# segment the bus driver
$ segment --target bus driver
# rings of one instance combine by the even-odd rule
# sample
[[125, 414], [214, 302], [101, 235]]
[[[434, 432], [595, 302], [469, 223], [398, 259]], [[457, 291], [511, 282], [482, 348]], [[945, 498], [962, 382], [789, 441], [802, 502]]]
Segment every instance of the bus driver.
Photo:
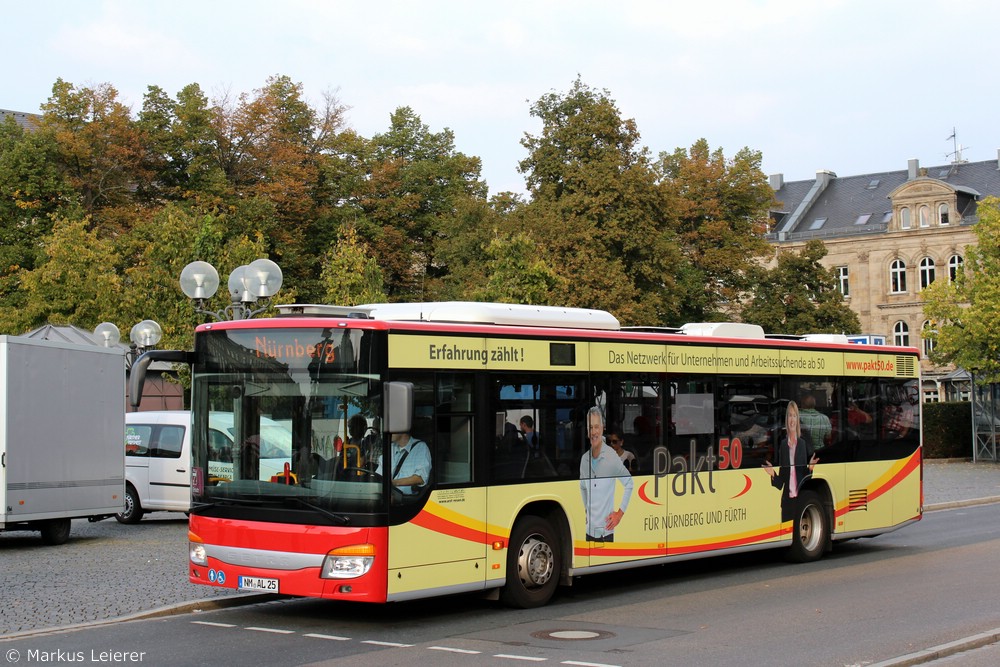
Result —
[[[392, 477], [392, 484], [404, 494], [409, 495], [417, 493], [421, 487], [429, 481], [431, 469], [431, 456], [429, 448], [424, 442], [414, 438], [409, 433], [396, 433], [391, 436], [393, 445], [391, 455]], [[382, 475], [381, 460], [376, 472]]]

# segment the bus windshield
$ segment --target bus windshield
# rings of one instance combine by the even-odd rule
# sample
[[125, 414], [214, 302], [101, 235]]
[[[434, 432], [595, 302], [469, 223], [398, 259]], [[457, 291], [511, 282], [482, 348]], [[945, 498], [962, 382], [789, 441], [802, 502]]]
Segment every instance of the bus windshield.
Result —
[[383, 482], [379, 472], [382, 453], [382, 384], [373, 369], [371, 332], [345, 329], [242, 329], [208, 332], [198, 338], [199, 365], [193, 381], [192, 400], [194, 405], [192, 513], [298, 523], [346, 523], [349, 515], [376, 513], [383, 508]]

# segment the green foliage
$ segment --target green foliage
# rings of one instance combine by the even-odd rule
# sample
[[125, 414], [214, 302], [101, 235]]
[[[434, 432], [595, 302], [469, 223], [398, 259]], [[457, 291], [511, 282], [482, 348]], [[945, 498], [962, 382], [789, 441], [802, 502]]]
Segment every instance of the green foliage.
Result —
[[922, 430], [924, 454], [925, 458], [970, 458], [974, 448], [971, 418], [971, 402], [951, 402], [949, 403], [925, 403], [922, 407]]
[[307, 103], [300, 83], [277, 75], [252, 92], [209, 99], [195, 82], [173, 95], [150, 85], [134, 118], [110, 84], [82, 87], [57, 79], [37, 130], [26, 134], [11, 121], [0, 127], [0, 323], [6, 332], [21, 332], [44, 323], [71, 323], [84, 329], [109, 320], [126, 333], [138, 320], [157, 319], [165, 331], [163, 346], [188, 347], [194, 326], [207, 317], [195, 313], [177, 286], [180, 269], [197, 258], [218, 266], [224, 289], [205, 307], [214, 312], [231, 305], [224, 284], [231, 269], [263, 256], [278, 262], [285, 276], [280, 301], [355, 303], [385, 300], [483, 299], [604, 308], [625, 324], [677, 324], [686, 318], [706, 319], [726, 316], [752, 283], [751, 267], [764, 246], [759, 230], [770, 196], [757, 153], [745, 149], [730, 160], [703, 141], [652, 162], [634, 120], [624, 119], [607, 91], [593, 90], [577, 79], [567, 92], [544, 95], [529, 108], [543, 129], [521, 141], [529, 154], [519, 165], [530, 195], [503, 193], [488, 201], [479, 158], [458, 152], [452, 130], [432, 131], [409, 106], [397, 108], [386, 131], [366, 139], [345, 126], [346, 108], [330, 93], [317, 108]]
[[113, 268], [117, 260], [112, 244], [99, 238], [95, 231], [88, 231], [89, 219], [57, 219], [53, 225], [52, 233], [44, 239], [42, 250], [44, 259], [34, 270], [22, 269], [19, 273], [20, 288], [24, 295], [24, 307], [17, 309], [1, 309], [0, 314], [0, 332], [19, 335], [45, 324], [72, 324], [85, 329], [92, 329], [104, 319], [104, 314], [112, 309], [114, 296], [121, 292], [121, 283]]
[[525, 174], [531, 201], [517, 211], [508, 225], [512, 231], [526, 230], [545, 244], [539, 250], [560, 279], [551, 292], [551, 300], [562, 305], [605, 309], [614, 312], [624, 324], [656, 324], [670, 322], [681, 310], [673, 271], [681, 262], [680, 251], [673, 232], [667, 198], [659, 187], [645, 148], [638, 146], [639, 136], [634, 120], [624, 120], [608, 93], [595, 91], [577, 79], [566, 94], [549, 93], [533, 104], [530, 112], [544, 124], [540, 136], [526, 135], [522, 142], [530, 156], [520, 163], [520, 171]]
[[754, 286], [760, 260], [772, 250], [762, 235], [766, 231], [774, 195], [762, 170], [760, 152], [744, 148], [731, 159], [727, 159], [720, 148], [711, 152], [707, 140], [700, 139], [688, 150], [677, 148], [673, 154], [661, 153], [658, 167], [662, 186], [671, 204], [678, 241], [682, 250], [683, 265], [678, 268], [678, 285], [684, 296], [680, 321], [713, 321], [733, 319], [734, 308]]
[[950, 363], [974, 372], [979, 382], [1000, 382], [1000, 270], [1000, 247], [996, 240], [1000, 235], [1000, 198], [988, 197], [978, 205], [979, 220], [974, 229], [979, 243], [966, 247], [965, 271], [959, 274], [954, 282], [938, 280], [923, 292], [925, 316], [933, 323], [927, 335], [937, 343], [930, 357], [937, 363]]
[[495, 236], [486, 248], [486, 271], [488, 278], [482, 286], [474, 289], [471, 294], [471, 300], [526, 304], [550, 304], [550, 295], [560, 284], [560, 278], [537, 253], [535, 243], [530, 234], [522, 233], [511, 236]]
[[743, 321], [760, 325], [769, 333], [793, 334], [834, 333], [852, 334], [860, 332], [860, 322], [856, 314], [848, 307], [836, 286], [836, 279], [832, 270], [824, 268], [820, 261], [828, 253], [822, 241], [814, 239], [808, 242], [799, 253], [784, 253], [779, 256], [775, 267], [761, 272], [753, 296], [740, 312]]
[[325, 302], [336, 305], [350, 306], [368, 303], [378, 303], [386, 301], [382, 273], [374, 258], [369, 255], [367, 247], [359, 238], [357, 231], [353, 226], [346, 226], [340, 237], [331, 247], [323, 264], [321, 279], [325, 289]]
[[455, 220], [472, 199], [485, 203], [486, 186], [480, 180], [480, 160], [455, 151], [452, 130], [433, 133], [409, 107], [400, 107], [392, 114], [389, 131], [374, 136], [368, 146], [367, 158], [369, 178], [365, 181], [359, 202], [365, 221], [358, 229], [376, 254], [385, 278], [386, 291], [391, 300], [416, 300], [433, 298], [440, 287], [437, 282], [447, 277], [448, 267], [436, 258], [437, 241], [446, 235], [449, 229], [461, 223]]

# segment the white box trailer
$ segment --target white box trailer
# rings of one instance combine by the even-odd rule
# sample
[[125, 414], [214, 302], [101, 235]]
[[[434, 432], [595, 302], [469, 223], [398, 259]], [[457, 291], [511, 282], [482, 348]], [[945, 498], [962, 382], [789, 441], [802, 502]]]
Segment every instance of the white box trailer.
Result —
[[124, 459], [125, 367], [123, 350], [12, 336], [0, 336], [0, 530], [39, 530], [45, 544], [60, 544], [67, 541], [73, 517], [99, 521], [122, 511], [124, 500]]

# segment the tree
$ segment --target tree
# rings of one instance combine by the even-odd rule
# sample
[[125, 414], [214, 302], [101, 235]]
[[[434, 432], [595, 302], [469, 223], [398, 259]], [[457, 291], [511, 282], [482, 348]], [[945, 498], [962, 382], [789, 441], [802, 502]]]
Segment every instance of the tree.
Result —
[[61, 175], [76, 192], [80, 204], [95, 226], [115, 226], [105, 219], [105, 210], [133, 204], [133, 191], [147, 189], [152, 173], [146, 170], [144, 136], [131, 118], [130, 110], [117, 100], [117, 91], [108, 83], [92, 88], [77, 88], [69, 83], [57, 78], [50, 99], [41, 106], [44, 113], [38, 132], [52, 139], [56, 147], [55, 163]]
[[779, 255], [776, 266], [762, 271], [752, 298], [742, 309], [740, 314], [742, 321], [760, 325], [769, 333], [796, 334], [825, 333], [859, 333], [860, 322], [856, 314], [846, 304], [837, 286], [834, 272], [824, 267], [819, 261], [828, 253], [821, 240], [813, 239], [798, 253], [784, 253]]
[[0, 123], [0, 311], [16, 311], [24, 307], [26, 294], [20, 290], [20, 272], [34, 268], [42, 249], [41, 240], [51, 232], [53, 215], [60, 211], [67, 215], [79, 215], [79, 209], [75, 205], [75, 193], [62, 177], [57, 166], [58, 148], [50, 135], [24, 131], [9, 117], [5, 123]]
[[923, 291], [925, 316], [932, 322], [931, 330], [924, 334], [936, 342], [930, 358], [937, 363], [951, 363], [975, 373], [977, 380], [994, 383], [1000, 381], [1000, 248], [996, 241], [1000, 234], [1000, 198], [987, 196], [978, 206], [979, 219], [974, 228], [978, 243], [966, 248], [965, 270], [957, 275], [954, 281], [937, 280]]
[[20, 335], [45, 324], [70, 324], [90, 330], [104, 319], [104, 314], [112, 310], [116, 295], [121, 294], [121, 284], [117, 274], [113, 269], [117, 261], [112, 243], [100, 238], [96, 231], [88, 229], [90, 222], [87, 218], [72, 219], [60, 218], [54, 222], [51, 233], [41, 240], [43, 260], [34, 269], [21, 269], [18, 276], [25, 299], [21, 309], [0, 309], [0, 330]]
[[389, 130], [372, 138], [368, 146], [369, 173], [359, 202], [364, 218], [358, 221], [359, 232], [372, 248], [384, 274], [387, 294], [391, 300], [423, 299], [441, 289], [439, 282], [448, 275], [448, 266], [436, 257], [436, 244], [454, 224], [455, 216], [468, 208], [469, 199], [485, 202], [486, 187], [480, 180], [480, 160], [455, 151], [453, 132], [449, 128], [434, 134], [409, 107], [400, 107], [391, 116]]
[[526, 135], [522, 142], [530, 155], [518, 165], [525, 178], [532, 201], [508, 218], [508, 230], [524, 229], [541, 242], [548, 264], [562, 278], [553, 289], [551, 298], [560, 305], [600, 308], [613, 311], [623, 323], [655, 325], [673, 321], [681, 310], [673, 273], [681, 258], [671, 224], [667, 199], [658, 185], [645, 148], [639, 146], [639, 133], [633, 120], [624, 120], [607, 91], [595, 91], [577, 79], [567, 94], [548, 93], [531, 106], [531, 114], [543, 121], [541, 135]]
[[381, 269], [368, 251], [366, 244], [359, 239], [357, 230], [349, 224], [343, 230], [342, 234], [331, 247], [324, 260], [321, 278], [325, 291], [325, 301], [332, 304], [350, 306], [368, 303], [380, 303], [386, 300]]
[[683, 252], [683, 264], [678, 267], [678, 285], [684, 295], [681, 321], [713, 321], [729, 319], [747, 291], [751, 289], [756, 266], [771, 250], [764, 237], [774, 196], [762, 169], [760, 152], [744, 148], [729, 161], [720, 149], [710, 151], [707, 141], [701, 138], [688, 150], [678, 148], [671, 154], [661, 153], [659, 165], [661, 182], [676, 216], [676, 230]]
[[551, 294], [560, 284], [560, 278], [537, 253], [535, 240], [527, 233], [520, 233], [510, 236], [495, 236], [485, 250], [487, 260], [485, 265], [486, 281], [474, 287], [470, 295], [472, 300], [524, 304], [549, 304]]
[[152, 86], [148, 87], [137, 123], [146, 138], [145, 161], [148, 169], [154, 174], [146, 195], [152, 199], [193, 200], [203, 206], [219, 205], [230, 193], [222, 168], [212, 159], [217, 144], [213, 122], [219, 110], [211, 107], [208, 100], [197, 84], [188, 84], [178, 94], [175, 102], [160, 87]]
[[[155, 319], [165, 332], [161, 346], [186, 350], [192, 343], [194, 328], [206, 319], [206, 315], [197, 313], [180, 289], [179, 278], [184, 267], [195, 259], [212, 263], [220, 273], [220, 289], [205, 308], [216, 313], [232, 303], [227, 288], [228, 275], [234, 269], [266, 255], [265, 244], [261, 236], [233, 235], [225, 233], [229, 225], [228, 215], [202, 211], [179, 204], [170, 204], [136, 227], [131, 234], [118, 240], [119, 272], [123, 277], [122, 286], [104, 317], [126, 332], [134, 324], [145, 319]], [[293, 298], [294, 289], [282, 286], [282, 298]]]

